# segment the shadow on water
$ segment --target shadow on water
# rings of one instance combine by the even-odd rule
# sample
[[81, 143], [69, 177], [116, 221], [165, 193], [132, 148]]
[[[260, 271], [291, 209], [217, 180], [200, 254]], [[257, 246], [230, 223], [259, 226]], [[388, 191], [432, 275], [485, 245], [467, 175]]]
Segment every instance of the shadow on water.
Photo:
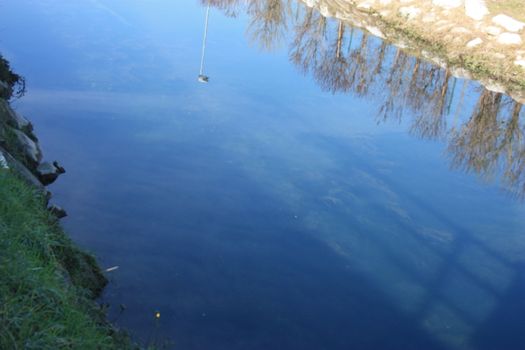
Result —
[[[263, 49], [273, 49], [288, 41], [289, 60], [306, 74], [311, 74], [322, 89], [334, 93], [351, 93], [361, 96], [369, 96], [379, 101], [378, 122], [410, 118], [410, 133], [420, 138], [444, 140], [448, 145], [447, 151], [452, 167], [476, 173], [485, 178], [497, 178], [508, 191], [518, 197], [525, 197], [525, 142], [522, 104], [501, 93], [490, 91], [474, 82], [454, 77], [450, 71], [408, 54], [402, 50], [359, 30], [340, 20], [326, 18], [314, 9], [292, 0], [253, 0], [243, 6], [244, 2], [237, 0], [211, 0], [210, 3], [232, 17], [243, 10], [251, 17], [247, 35]], [[466, 102], [466, 95], [478, 95], [477, 102], [473, 105]]]
[[[447, 231], [452, 233], [455, 239], [449, 241], [446, 246], [436, 245], [435, 241], [429, 240], [414, 228], [409, 221], [399, 216], [391, 215], [379, 206], [373, 205], [375, 210], [383, 213], [398, 231], [403, 233], [403, 244], [407, 250], [415, 250], [421, 252], [420, 260], [424, 260], [424, 255], [431, 253], [439, 257], [436, 269], [421, 271], [404, 256], [391, 247], [383, 238], [374, 239], [374, 244], [380, 246], [381, 254], [385, 255], [389, 263], [398, 267], [402, 274], [421, 286], [428, 294], [417, 302], [417, 307], [406, 313], [413, 323], [423, 325], [429, 321], [429, 315], [434, 314], [449, 322], [454, 319], [462, 324], [457, 326], [468, 335], [459, 341], [447, 341], [447, 336], [440, 335], [439, 329], [428, 329], [429, 334], [435, 334], [451, 346], [470, 349], [516, 349], [525, 348], [525, 336], [521, 326], [525, 321], [525, 299], [522, 294], [525, 287], [525, 279], [523, 262], [505, 256], [504, 252], [488, 245], [474, 232], [452, 219], [450, 214], [430, 202], [415, 195], [411, 189], [404, 186], [372, 167], [369, 162], [354, 155], [347, 165], [361, 168], [390, 187], [398, 189], [412, 205], [436, 220]], [[309, 137], [312, 143], [325, 147], [336, 147], [339, 154], [348, 154], [352, 151], [344, 141], [323, 138], [313, 139]], [[460, 276], [464, 297], [473, 299], [471, 305], [463, 299], [451, 294], [456, 277]], [[493, 274], [481, 274], [475, 265], [480, 257], [487, 266], [494, 268]], [[453, 318], [442, 310], [436, 311], [437, 307], [452, 310]], [[507, 281], [500, 277], [504, 275], [513, 276]], [[346, 158], [341, 157], [340, 161], [344, 163]], [[488, 302], [490, 306], [482, 305]]]

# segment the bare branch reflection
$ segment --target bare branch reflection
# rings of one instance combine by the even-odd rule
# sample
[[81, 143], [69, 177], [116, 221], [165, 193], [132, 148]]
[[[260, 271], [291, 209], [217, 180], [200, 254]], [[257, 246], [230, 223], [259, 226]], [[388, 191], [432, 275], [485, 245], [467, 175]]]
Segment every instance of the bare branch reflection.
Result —
[[[322, 90], [334, 93], [346, 93], [351, 92], [360, 96], [371, 96], [379, 101], [378, 121], [397, 120], [410, 117], [410, 133], [420, 138], [445, 140], [453, 167], [469, 172], [474, 172], [486, 178], [495, 177], [501, 179], [506, 188], [521, 197], [525, 197], [525, 157], [524, 126], [520, 118], [523, 113], [522, 105], [505, 95], [478, 88], [475, 82], [458, 82], [449, 70], [437, 66], [365, 33], [340, 20], [327, 19], [314, 9], [288, 0], [254, 0], [243, 2], [239, 0], [210, 0], [211, 4], [229, 14], [243, 8], [251, 19], [248, 31], [249, 37], [265, 49], [275, 48], [285, 38], [289, 38], [289, 59], [305, 74], [311, 74]], [[477, 90], [478, 98], [465, 100], [471, 90]]]

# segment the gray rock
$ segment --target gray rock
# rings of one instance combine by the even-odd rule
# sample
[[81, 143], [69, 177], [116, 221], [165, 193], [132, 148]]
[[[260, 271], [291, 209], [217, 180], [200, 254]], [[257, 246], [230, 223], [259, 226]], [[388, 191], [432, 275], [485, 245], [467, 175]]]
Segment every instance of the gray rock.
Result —
[[58, 218], [59, 219], [63, 218], [67, 216], [67, 212], [62, 208], [59, 206], [55, 204], [53, 204], [49, 206], [48, 209], [50, 212], [52, 214]]
[[26, 158], [36, 165], [41, 161], [42, 157], [42, 153], [40, 147], [37, 142], [34, 141], [30, 138], [23, 132], [19, 130], [13, 129], [13, 131], [17, 138], [19, 145], [23, 151]]
[[32, 135], [33, 127], [31, 123], [24, 117], [12, 109], [8, 102], [4, 99], [0, 99], [0, 120], [9, 125], [17, 129], [22, 130]]
[[46, 191], [44, 187], [40, 181], [21, 163], [12, 156], [4, 149], [0, 147], [0, 151], [6, 159], [8, 167], [17, 173], [29, 184], [34, 186], [38, 189], [44, 192]]
[[47, 162], [41, 163], [37, 168], [37, 173], [40, 180], [44, 185], [48, 185], [52, 183], [57, 179], [59, 175], [65, 173], [65, 168], [61, 167], [56, 161], [52, 163]]

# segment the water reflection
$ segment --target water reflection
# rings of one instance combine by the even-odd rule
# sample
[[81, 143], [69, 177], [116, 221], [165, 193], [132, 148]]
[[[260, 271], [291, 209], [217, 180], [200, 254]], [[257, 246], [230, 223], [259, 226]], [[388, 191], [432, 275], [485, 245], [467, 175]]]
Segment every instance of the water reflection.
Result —
[[[471, 82], [454, 77], [451, 72], [405, 52], [399, 48], [388, 44], [339, 20], [325, 18], [316, 10], [296, 2], [279, 0], [252, 0], [243, 6], [244, 2], [237, 0], [211, 0], [211, 4], [231, 15], [243, 10], [251, 17], [247, 35], [263, 49], [273, 49], [289, 36], [289, 58], [303, 73], [312, 75], [322, 89], [334, 93], [352, 93], [362, 96], [372, 96], [380, 101], [377, 117], [379, 121], [398, 120], [410, 116], [410, 131], [413, 135], [427, 139], [443, 139], [449, 144], [447, 148], [452, 167], [474, 172], [485, 178], [498, 178], [507, 190], [518, 197], [525, 197], [525, 143], [523, 139], [524, 125], [520, 118], [522, 114], [522, 104], [503, 94], [490, 91]], [[474, 91], [479, 97], [476, 104], [465, 104], [465, 95]]]

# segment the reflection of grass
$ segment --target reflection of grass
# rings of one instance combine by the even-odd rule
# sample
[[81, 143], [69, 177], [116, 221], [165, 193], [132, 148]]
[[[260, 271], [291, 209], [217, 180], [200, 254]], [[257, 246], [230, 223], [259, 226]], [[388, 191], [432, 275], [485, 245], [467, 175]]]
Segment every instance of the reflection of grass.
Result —
[[523, 21], [525, 21], [525, 2], [522, 0], [488, 0], [487, 4], [492, 15], [493, 14], [497, 14], [502, 13], [511, 16], [516, 19]]
[[8, 170], [0, 170], [0, 254], [0, 349], [98, 349], [131, 348], [126, 338], [116, 335], [113, 329], [104, 322], [104, 316], [91, 300], [100, 290], [106, 282], [92, 257], [78, 250], [65, 235], [53, 217], [46, 210], [44, 197]]

